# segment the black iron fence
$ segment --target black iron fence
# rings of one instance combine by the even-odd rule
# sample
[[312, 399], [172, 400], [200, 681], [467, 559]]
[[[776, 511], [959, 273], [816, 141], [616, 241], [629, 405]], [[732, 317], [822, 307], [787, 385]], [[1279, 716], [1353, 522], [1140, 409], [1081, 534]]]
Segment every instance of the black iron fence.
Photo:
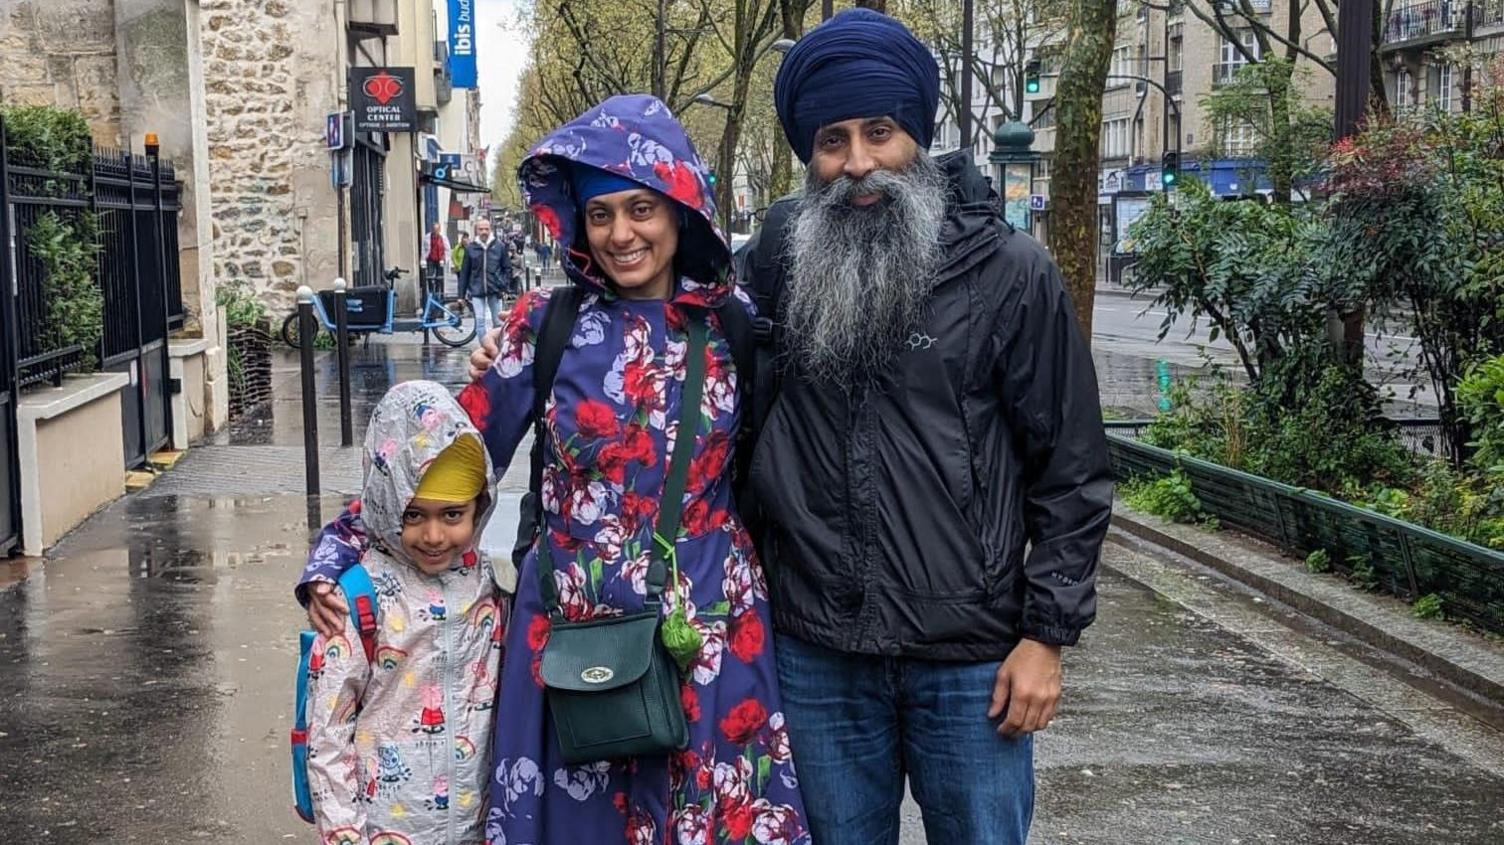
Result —
[[[180, 192], [172, 167], [155, 157], [98, 149], [76, 168], [59, 170], [27, 150], [9, 143], [0, 119], [0, 328], [4, 328], [0, 344], [0, 553], [11, 547], [19, 530], [19, 487], [15, 412], [21, 390], [42, 383], [61, 384], [64, 375], [93, 363], [101, 368], [130, 374], [132, 387], [124, 394], [125, 465], [139, 465], [150, 451], [165, 443], [169, 430], [167, 334], [182, 324], [184, 314], [178, 256], [177, 223]], [[93, 238], [94, 256], [84, 271], [103, 299], [99, 343], [79, 342], [84, 333], [68, 322], [89, 319], [67, 305], [69, 295], [57, 275], [57, 239]]]

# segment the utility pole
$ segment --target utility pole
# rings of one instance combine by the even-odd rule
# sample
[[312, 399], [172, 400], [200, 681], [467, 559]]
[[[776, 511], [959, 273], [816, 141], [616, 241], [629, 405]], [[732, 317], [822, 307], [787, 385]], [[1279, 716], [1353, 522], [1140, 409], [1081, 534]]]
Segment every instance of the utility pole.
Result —
[[[1343, 2], [1338, 9], [1338, 33], [1335, 135], [1339, 140], [1353, 136], [1366, 113], [1370, 88], [1371, 56], [1374, 21], [1374, 2]], [[1335, 342], [1340, 329], [1340, 348], [1345, 360], [1355, 365], [1361, 362], [1365, 344], [1366, 309], [1360, 304], [1354, 310], [1332, 315], [1336, 320], [1329, 320], [1329, 332]]]
[[1374, 6], [1374, 2], [1345, 2], [1338, 9], [1336, 109], [1335, 135], [1340, 140], [1353, 134], [1367, 112], [1370, 75]]
[[974, 0], [963, 0], [962, 45], [961, 105], [958, 117], [962, 147], [970, 150], [974, 145], [974, 140], [972, 132], [972, 89], [973, 75], [972, 71], [973, 59]]
[[829, 20], [833, 15], [833, 0], [822, 0], [822, 20]]

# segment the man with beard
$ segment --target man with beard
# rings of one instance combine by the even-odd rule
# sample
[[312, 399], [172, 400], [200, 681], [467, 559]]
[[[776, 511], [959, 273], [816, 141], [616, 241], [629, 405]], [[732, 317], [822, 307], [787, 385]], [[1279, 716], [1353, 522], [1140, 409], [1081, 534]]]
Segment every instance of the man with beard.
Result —
[[1095, 571], [1110, 515], [1111, 487], [1093, 365], [1055, 265], [1038, 243], [999, 220], [997, 203], [967, 150], [934, 160], [924, 150], [931, 142], [940, 85], [935, 58], [900, 23], [876, 12], [851, 9], [810, 32], [784, 58], [775, 87], [777, 111], [789, 142], [807, 166], [803, 195], [776, 203], [750, 250], [746, 286], [775, 329], [776, 363], [757, 372], [758, 417], [761, 432], [749, 479], [772, 596], [780, 683], [814, 841], [823, 845], [896, 843], [905, 774], [932, 843], [1025, 843], [1033, 810], [1032, 733], [1050, 725], [1061, 690], [1061, 646], [1073, 645], [1095, 614]]
[[[1095, 571], [1110, 515], [1111, 489], [1094, 371], [1056, 267], [1039, 244], [1000, 221], [995, 197], [967, 153], [928, 157], [940, 86], [935, 58], [901, 24], [876, 12], [850, 9], [812, 31], [785, 56], [776, 84], [776, 107], [788, 140], [808, 168], [803, 194], [776, 202], [747, 252], [745, 286], [772, 327], [771, 355], [755, 374], [742, 420], [760, 435], [739, 505], [751, 520], [770, 583], [780, 686], [813, 841], [819, 845], [897, 844], [905, 777], [922, 810], [928, 841], [950, 845], [1023, 845], [1035, 800], [1031, 735], [1051, 722], [1061, 690], [1061, 646], [1074, 645], [1095, 614]], [[490, 338], [471, 366], [484, 371], [495, 352]]]

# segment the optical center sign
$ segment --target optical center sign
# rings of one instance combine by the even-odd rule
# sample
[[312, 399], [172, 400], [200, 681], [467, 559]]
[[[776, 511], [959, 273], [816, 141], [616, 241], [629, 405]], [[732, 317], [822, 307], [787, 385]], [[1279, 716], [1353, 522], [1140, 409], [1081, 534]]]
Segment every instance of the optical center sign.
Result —
[[349, 98], [354, 114], [355, 132], [410, 132], [416, 130], [417, 116], [415, 97], [415, 76], [413, 67], [362, 68], [350, 69], [349, 86]]

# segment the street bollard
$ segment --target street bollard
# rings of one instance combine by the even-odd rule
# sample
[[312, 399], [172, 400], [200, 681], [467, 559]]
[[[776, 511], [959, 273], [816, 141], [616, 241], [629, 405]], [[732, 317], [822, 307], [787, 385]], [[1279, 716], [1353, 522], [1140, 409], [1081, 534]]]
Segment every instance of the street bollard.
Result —
[[1170, 394], [1172, 383], [1170, 368], [1168, 362], [1162, 359], [1156, 362], [1156, 372], [1159, 391], [1158, 402], [1158, 409], [1162, 412], [1168, 412], [1173, 409]]
[[339, 388], [341, 437], [341, 446], [347, 448], [353, 445], [353, 432], [351, 408], [350, 367], [350, 351], [348, 327], [347, 292], [347, 282], [342, 278], [336, 278], [334, 285], [334, 307], [336, 314], [336, 335]]
[[311, 498], [320, 495], [319, 463], [314, 363], [314, 339], [317, 328], [313, 307], [314, 291], [306, 285], [298, 288], [297, 295], [299, 319], [299, 336], [305, 463], [306, 493]]

